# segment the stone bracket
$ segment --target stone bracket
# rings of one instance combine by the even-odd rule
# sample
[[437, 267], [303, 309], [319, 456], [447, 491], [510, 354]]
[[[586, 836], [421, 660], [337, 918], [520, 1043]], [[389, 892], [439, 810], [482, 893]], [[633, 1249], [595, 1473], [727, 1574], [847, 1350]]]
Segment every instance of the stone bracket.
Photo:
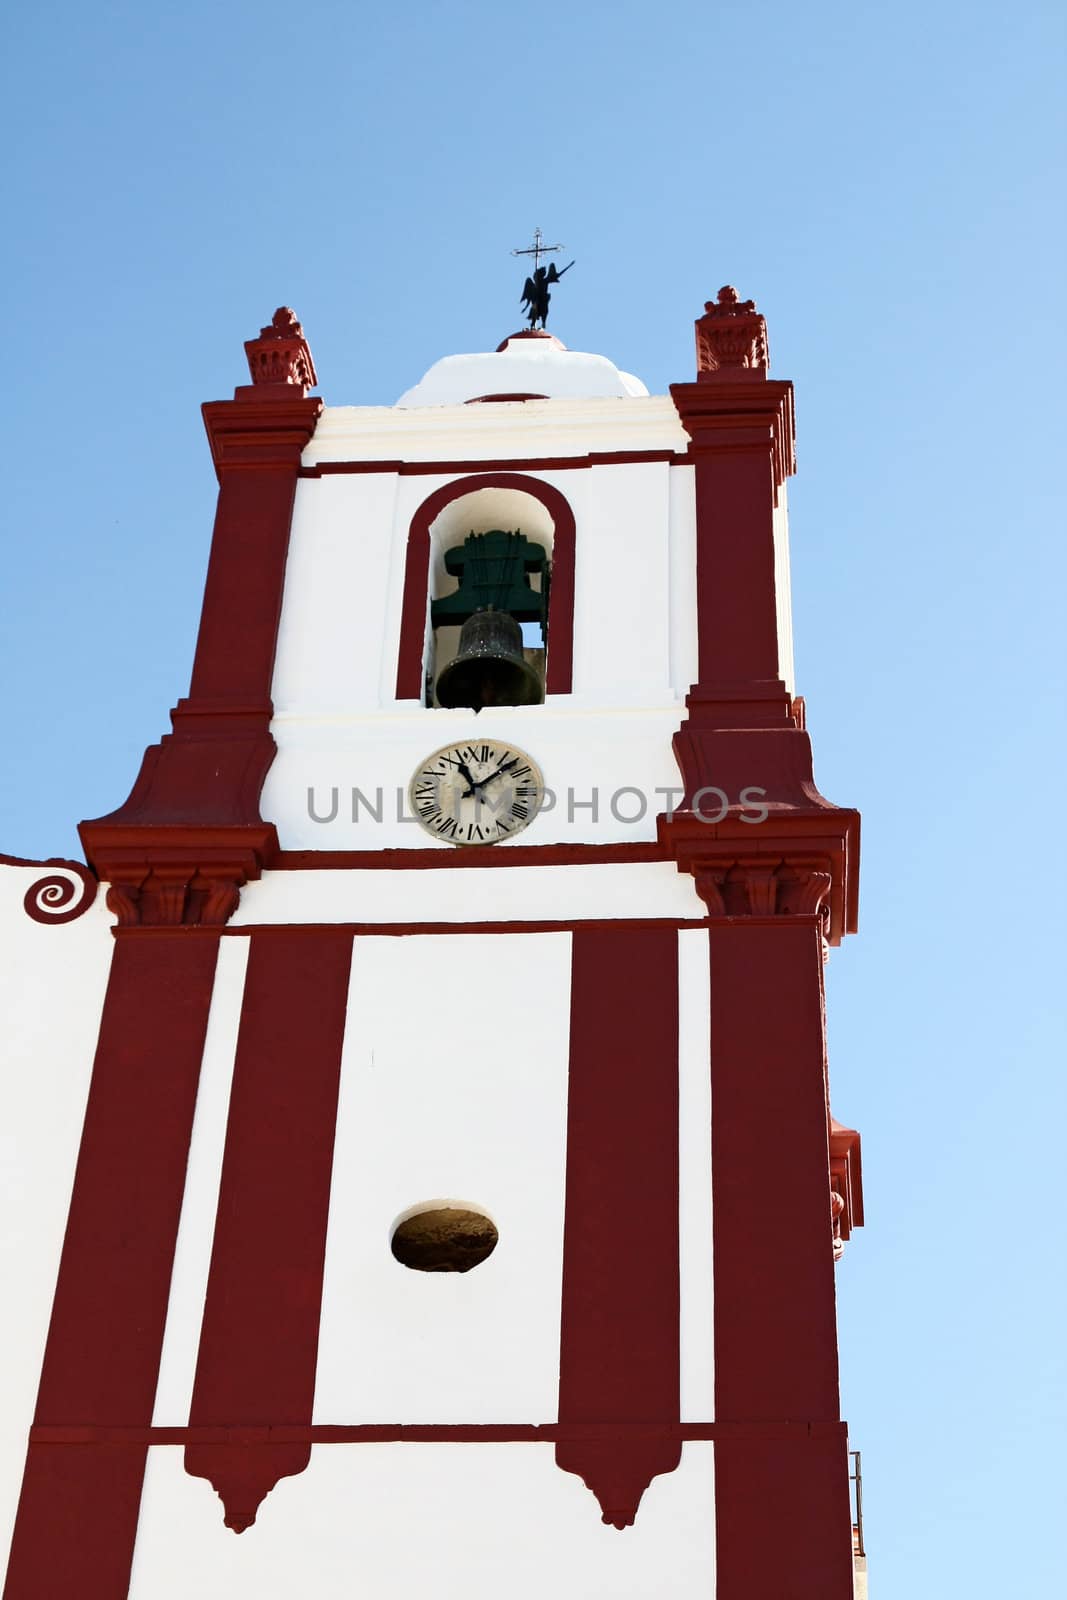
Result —
[[107, 905], [123, 927], [223, 926], [237, 909], [243, 884], [259, 877], [279, 849], [275, 826], [264, 823], [245, 827], [135, 826], [92, 826], [91, 839], [93, 863], [101, 879], [108, 882]]
[[692, 812], [680, 811], [658, 817], [658, 837], [682, 871], [691, 873], [711, 919], [798, 917], [820, 917], [829, 943], [836, 944], [856, 927], [859, 836], [859, 815], [853, 811], [829, 808], [825, 811], [772, 811], [763, 822], [745, 822], [732, 814], [719, 823], [707, 823]]

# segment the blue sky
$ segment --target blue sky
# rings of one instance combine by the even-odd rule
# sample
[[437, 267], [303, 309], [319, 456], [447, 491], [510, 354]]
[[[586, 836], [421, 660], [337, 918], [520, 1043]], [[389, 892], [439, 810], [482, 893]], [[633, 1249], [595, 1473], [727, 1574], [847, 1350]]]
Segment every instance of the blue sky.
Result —
[[554, 298], [552, 327], [571, 347], [605, 352], [657, 391], [692, 374], [692, 319], [722, 282], [733, 282], [768, 315], [773, 371], [797, 382], [799, 475], [791, 490], [798, 671], [824, 793], [865, 813], [861, 933], [830, 962], [831, 1061], [836, 1115], [863, 1130], [868, 1219], [839, 1269], [845, 1411], [862, 1452], [875, 1600], [1053, 1592], [1063, 1443], [1062, 844], [1055, 828], [1064, 779], [1061, 481], [1064, 31], [1053, 4], [974, 4], [596, 3], [523, 9], [484, 4], [190, 3], [163, 11], [105, 0], [91, 8], [45, 2], [10, 15], [4, 71], [6, 496], [3, 739], [12, 759], [0, 811], [0, 849], [32, 857], [77, 853], [74, 822], [116, 806], [188, 681], [215, 489], [198, 407], [242, 382], [242, 345], [281, 302], [298, 309], [331, 403], [389, 403], [443, 353], [492, 347], [518, 324], [522, 273], [508, 255], [539, 223], [579, 263]]

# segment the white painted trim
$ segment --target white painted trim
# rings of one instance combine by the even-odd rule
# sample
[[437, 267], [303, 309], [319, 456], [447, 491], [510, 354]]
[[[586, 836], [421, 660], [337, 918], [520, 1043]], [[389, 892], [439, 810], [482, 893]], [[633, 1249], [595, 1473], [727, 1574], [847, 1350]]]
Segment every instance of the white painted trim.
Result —
[[679, 1026], [679, 1174], [681, 1290], [680, 1300], [681, 1420], [695, 1422], [714, 1421], [714, 1358], [711, 1128], [710, 991], [709, 937], [706, 929], [678, 931]]
[[153, 1416], [154, 1426], [182, 1426], [188, 1423], [209, 1272], [229, 1110], [229, 1106], [250, 939], [221, 939], [201, 1067]]
[[689, 441], [670, 396], [534, 399], [522, 402], [439, 405], [408, 410], [397, 407], [325, 407], [301, 460], [305, 467], [328, 461], [449, 461], [513, 460], [636, 450], [688, 451]]
[[697, 546], [695, 489], [695, 468], [687, 466], [671, 466], [669, 474], [670, 603], [669, 634], [670, 665], [669, 674], [671, 687], [681, 701], [699, 676], [698, 625], [696, 594]]
[[772, 519], [774, 546], [776, 612], [780, 676], [791, 694], [795, 692], [791, 587], [791, 571], [789, 541], [789, 523], [785, 483], [779, 490], [779, 501], [774, 510]]
[[703, 920], [707, 913], [690, 874], [680, 873], [673, 862], [637, 862], [483, 869], [435, 868], [341, 869], [271, 872], [245, 887], [231, 925], [326, 923], [446, 923], [560, 921], [595, 919], [668, 918]]

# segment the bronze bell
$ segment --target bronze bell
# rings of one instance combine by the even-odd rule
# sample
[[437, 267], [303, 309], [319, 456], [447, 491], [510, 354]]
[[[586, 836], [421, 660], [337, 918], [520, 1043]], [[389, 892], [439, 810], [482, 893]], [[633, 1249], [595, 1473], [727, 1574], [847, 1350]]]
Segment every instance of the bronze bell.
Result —
[[509, 613], [490, 608], [476, 612], [463, 623], [456, 656], [441, 670], [436, 687], [437, 700], [443, 708], [470, 707], [477, 712], [485, 706], [509, 706], [540, 703], [545, 696], [541, 674], [524, 659], [521, 627]]

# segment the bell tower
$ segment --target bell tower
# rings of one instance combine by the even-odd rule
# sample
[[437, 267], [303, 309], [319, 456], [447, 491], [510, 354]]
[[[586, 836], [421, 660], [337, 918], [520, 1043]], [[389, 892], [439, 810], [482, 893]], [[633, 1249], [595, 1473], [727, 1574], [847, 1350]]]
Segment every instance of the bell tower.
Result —
[[[792, 667], [786, 480], [795, 468], [792, 386], [769, 376], [765, 319], [727, 287], [696, 322], [696, 376], [659, 397], [604, 357], [571, 351], [535, 325], [488, 352], [442, 358], [393, 407], [325, 406], [301, 324], [283, 307], [246, 347], [251, 381], [203, 412], [220, 491], [191, 686], [122, 806], [80, 827], [87, 864], [4, 862], [1, 906], [19, 962], [10, 1002], [27, 1071], [61, 1070], [85, 1108], [66, 1221], [42, 1214], [30, 1249], [56, 1286], [23, 1378], [38, 1394], [4, 1514], [13, 1530], [5, 1600], [151, 1600], [432, 1595], [695, 1600], [846, 1600], [854, 1593], [847, 1440], [839, 1410], [833, 1266], [862, 1212], [858, 1136], [830, 1118], [822, 964], [856, 922], [859, 818], [820, 795]], [[38, 997], [66, 984], [77, 1024], [57, 1024]]]

